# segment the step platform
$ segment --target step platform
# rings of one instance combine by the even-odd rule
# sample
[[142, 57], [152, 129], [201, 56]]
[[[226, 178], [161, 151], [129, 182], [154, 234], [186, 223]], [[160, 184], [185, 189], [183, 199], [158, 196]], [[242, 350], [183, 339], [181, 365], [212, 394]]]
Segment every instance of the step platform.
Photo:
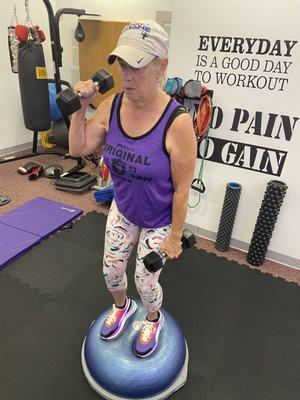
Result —
[[59, 179], [55, 179], [54, 181], [55, 189], [65, 191], [76, 193], [80, 193], [84, 192], [88, 190], [97, 183], [97, 176], [82, 171], [70, 172], [72, 173], [63, 174]]

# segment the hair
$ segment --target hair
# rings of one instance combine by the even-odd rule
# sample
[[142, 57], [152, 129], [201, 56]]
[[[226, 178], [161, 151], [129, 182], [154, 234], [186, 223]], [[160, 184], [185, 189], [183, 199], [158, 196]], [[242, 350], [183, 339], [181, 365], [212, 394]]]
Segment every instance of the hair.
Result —
[[[163, 89], [165, 86], [167, 78], [166, 76], [166, 72], [164, 72], [162, 76], [157, 80], [159, 81], [157, 81], [160, 88]], [[154, 63], [158, 66], [160, 66], [160, 64], [164, 58], [155, 57], [153, 60]]]

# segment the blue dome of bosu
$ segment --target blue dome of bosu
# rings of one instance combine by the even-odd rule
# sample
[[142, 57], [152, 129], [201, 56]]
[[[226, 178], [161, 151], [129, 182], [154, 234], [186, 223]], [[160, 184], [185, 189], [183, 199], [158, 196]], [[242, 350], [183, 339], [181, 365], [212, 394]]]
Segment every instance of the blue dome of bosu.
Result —
[[188, 348], [181, 329], [172, 316], [163, 308], [164, 324], [160, 333], [159, 344], [155, 351], [147, 357], [141, 359], [135, 355], [133, 350], [135, 341], [141, 328], [146, 312], [145, 308], [140, 301], [136, 301], [139, 309], [127, 320], [124, 332], [117, 339], [109, 341], [103, 340], [100, 336], [101, 327], [105, 318], [110, 310], [105, 310], [92, 324], [83, 343], [81, 356], [83, 369], [86, 377], [91, 386], [103, 397], [110, 400], [125, 399], [164, 399], [185, 384], [187, 378], [188, 360]]

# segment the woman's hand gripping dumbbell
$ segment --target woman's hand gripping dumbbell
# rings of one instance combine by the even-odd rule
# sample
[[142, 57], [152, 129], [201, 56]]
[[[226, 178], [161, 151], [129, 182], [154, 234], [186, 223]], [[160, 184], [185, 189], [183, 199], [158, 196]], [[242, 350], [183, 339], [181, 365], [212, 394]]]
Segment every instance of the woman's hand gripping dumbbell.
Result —
[[[162, 268], [163, 266], [163, 258], [167, 256], [168, 255], [164, 252], [160, 251], [161, 252], [156, 252], [152, 251], [146, 256], [145, 256], [143, 261], [146, 268], [149, 272], [155, 272]], [[196, 243], [196, 239], [194, 234], [189, 229], [185, 229], [182, 236], [181, 241], [182, 245], [182, 249], [187, 249], [191, 247]]]
[[114, 83], [112, 75], [104, 70], [100, 70], [93, 75], [92, 78], [86, 81], [81, 81], [74, 86], [74, 91], [69, 88], [65, 89], [57, 95], [56, 101], [59, 108], [64, 115], [68, 116], [79, 110], [82, 106], [85, 107], [89, 104], [94, 94], [98, 91], [103, 94], [114, 87]]

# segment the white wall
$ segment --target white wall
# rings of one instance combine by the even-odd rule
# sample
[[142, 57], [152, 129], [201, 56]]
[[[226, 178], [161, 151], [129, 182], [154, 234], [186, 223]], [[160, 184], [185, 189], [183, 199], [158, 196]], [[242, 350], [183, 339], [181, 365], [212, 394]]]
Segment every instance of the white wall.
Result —
[[[182, 0], [175, 0], [172, 18], [169, 77], [180, 76], [185, 79], [196, 79], [195, 70], [209, 71], [213, 76], [207, 86], [214, 91], [214, 104], [221, 107], [224, 113], [224, 119], [221, 128], [209, 131], [211, 137], [220, 139], [287, 151], [287, 156], [281, 176], [279, 177], [210, 161], [205, 162], [204, 181], [207, 187], [199, 206], [188, 213], [188, 222], [192, 224], [213, 232], [217, 232], [227, 182], [234, 181], [239, 182], [243, 187], [232, 238], [249, 244], [267, 182], [273, 179], [282, 180], [288, 184], [288, 190], [270, 243], [269, 250], [300, 260], [299, 233], [300, 211], [300, 182], [299, 178], [300, 160], [299, 156], [300, 142], [300, 121], [297, 122], [291, 141], [285, 141], [282, 132], [280, 139], [244, 132], [250, 123], [251, 117], [246, 125], [241, 124], [238, 133], [230, 130], [234, 108], [244, 108], [253, 114], [259, 110], [263, 112], [262, 130], [266, 129], [268, 113], [300, 117], [300, 76], [299, 72], [300, 62], [300, 42], [294, 47], [291, 57], [238, 54], [221, 52], [219, 47], [215, 52], [211, 48], [199, 51], [199, 35], [258, 38], [267, 38], [274, 41], [278, 39], [285, 40], [300, 40], [300, 28], [298, 19], [299, 9], [299, 0], [291, 0], [279, 3], [271, 0], [253, 0], [247, 4], [238, 0], [232, 0], [212, 2], [202, 2], [191, 0], [188, 9]], [[289, 78], [289, 82], [283, 91], [273, 91], [216, 84], [215, 71], [226, 71], [221, 68], [220, 62], [225, 56], [243, 58], [258, 59], [262, 64], [267, 58], [277, 62], [293, 62], [288, 73], [260, 73], [261, 69], [255, 73], [269, 76]], [[196, 66], [198, 55], [206, 55], [210, 63], [204, 67]], [[218, 60], [218, 68], [209, 66], [215, 55]], [[195, 202], [197, 196], [191, 192], [191, 202]], [[239, 69], [231, 72], [250, 74]], [[275, 137], [275, 128], [272, 133]]]
[[[113, 1], [109, 0], [85, 0], [83, 3], [82, 0], [56, 0], [57, 9], [61, 8], [70, 7], [74, 8], [85, 9], [87, 13], [92, 13], [101, 14], [100, 18], [104, 20], [129, 21], [140, 19], [155, 19], [156, 11], [172, 11], [174, 0], [154, 0], [141, 2], [140, 0], [117, 0]], [[74, 38], [74, 34], [77, 24], [77, 18], [74, 16], [64, 16], [60, 27], [62, 47], [64, 48], [63, 57], [63, 66], [61, 70], [61, 74], [62, 78], [74, 84], [79, 80], [79, 71], [78, 44]]]
[[[32, 141], [32, 133], [25, 128], [22, 114], [19, 88], [18, 75], [11, 72], [9, 53], [8, 47], [7, 28], [10, 24], [12, 18], [14, 4], [17, 8], [18, 20], [19, 24], [24, 24], [25, 20], [25, 13], [24, 0], [7, 1], [2, 7], [0, 15], [0, 25], [2, 28], [0, 31], [0, 56], [1, 60], [0, 67], [0, 79], [1, 83], [0, 110], [1, 129], [0, 140], [0, 150], [19, 145], [24, 143], [28, 143]], [[46, 41], [44, 44], [44, 51], [46, 59], [46, 64], [48, 68], [48, 75], [52, 77], [53, 73], [48, 24], [48, 16], [46, 8], [41, 0], [30, 2], [30, 12], [31, 18], [34, 24], [38, 24], [45, 31]], [[55, 7], [55, 0], [51, 0], [52, 7]]]

